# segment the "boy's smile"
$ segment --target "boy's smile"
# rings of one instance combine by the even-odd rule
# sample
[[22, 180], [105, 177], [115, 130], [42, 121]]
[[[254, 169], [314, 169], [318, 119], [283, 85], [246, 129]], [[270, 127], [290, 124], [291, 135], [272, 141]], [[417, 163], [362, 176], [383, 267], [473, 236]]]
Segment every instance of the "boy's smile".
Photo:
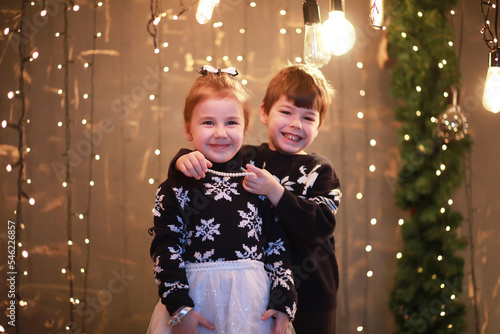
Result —
[[306, 154], [304, 149], [308, 147], [317, 136], [320, 119], [319, 112], [314, 110], [296, 107], [292, 102], [287, 99], [283, 94], [272, 106], [268, 115], [264, 112], [261, 106], [261, 122], [267, 126], [268, 135], [270, 148], [285, 154]]

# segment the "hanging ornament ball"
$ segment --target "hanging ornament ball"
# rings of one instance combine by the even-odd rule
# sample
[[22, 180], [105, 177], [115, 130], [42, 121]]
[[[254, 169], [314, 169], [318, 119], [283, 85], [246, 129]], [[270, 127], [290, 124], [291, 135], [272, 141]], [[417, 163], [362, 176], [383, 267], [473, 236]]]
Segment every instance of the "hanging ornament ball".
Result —
[[454, 141], [458, 141], [464, 138], [468, 131], [468, 125], [467, 120], [464, 114], [463, 114], [459, 105], [452, 105], [447, 108], [447, 110], [438, 117], [437, 121], [437, 133], [438, 137], [443, 138], [445, 142]]

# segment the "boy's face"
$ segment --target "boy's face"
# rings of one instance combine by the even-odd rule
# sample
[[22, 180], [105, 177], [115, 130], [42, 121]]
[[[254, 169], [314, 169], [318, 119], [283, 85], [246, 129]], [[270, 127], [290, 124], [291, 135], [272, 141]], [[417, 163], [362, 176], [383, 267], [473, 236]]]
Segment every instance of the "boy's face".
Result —
[[320, 118], [319, 111], [297, 107], [284, 96], [283, 94], [272, 106], [268, 115], [264, 111], [262, 105], [260, 119], [263, 124], [267, 125], [268, 138], [270, 148], [285, 154], [306, 154], [304, 150], [311, 144], [318, 134], [318, 129], [320, 122]]
[[185, 136], [188, 141], [193, 141], [195, 148], [203, 154], [207, 160], [217, 163], [221, 163], [229, 161], [238, 151], [243, 143], [245, 132], [244, 112], [241, 103], [237, 100], [233, 98], [209, 98], [196, 105], [193, 111], [190, 124], [185, 124]]

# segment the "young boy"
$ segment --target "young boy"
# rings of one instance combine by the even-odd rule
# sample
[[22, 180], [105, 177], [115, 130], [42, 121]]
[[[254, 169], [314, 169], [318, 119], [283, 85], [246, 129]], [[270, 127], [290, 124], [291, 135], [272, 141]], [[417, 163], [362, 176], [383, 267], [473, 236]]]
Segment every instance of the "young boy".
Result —
[[[293, 325], [297, 334], [335, 334], [336, 304], [339, 277], [333, 235], [336, 223], [335, 217], [341, 197], [340, 183], [331, 163], [327, 158], [313, 153], [308, 155], [305, 150], [314, 140], [318, 134], [319, 128], [330, 105], [333, 90], [320, 71], [306, 65], [290, 65], [278, 72], [269, 84], [261, 108], [260, 120], [267, 128], [269, 143], [258, 146], [244, 146], [244, 152], [254, 165], [249, 164], [245, 166], [255, 175], [247, 175], [243, 182], [243, 186], [248, 192], [267, 196], [274, 207], [274, 213], [289, 238], [298, 303], [296, 315]], [[185, 174], [197, 178], [203, 178], [211, 164], [198, 150], [179, 157], [175, 166]]]

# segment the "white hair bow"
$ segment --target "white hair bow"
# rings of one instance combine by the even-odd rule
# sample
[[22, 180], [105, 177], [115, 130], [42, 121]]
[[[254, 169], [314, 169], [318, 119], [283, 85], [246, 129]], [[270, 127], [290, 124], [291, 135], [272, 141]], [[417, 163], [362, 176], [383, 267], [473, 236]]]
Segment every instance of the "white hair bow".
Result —
[[201, 74], [206, 75], [208, 71], [209, 72], [218, 74], [222, 73], [226, 73], [229, 74], [233, 76], [237, 76], [239, 74], [238, 73], [235, 67], [230, 67], [223, 69], [217, 69], [210, 65], [203, 65], [200, 71]]

